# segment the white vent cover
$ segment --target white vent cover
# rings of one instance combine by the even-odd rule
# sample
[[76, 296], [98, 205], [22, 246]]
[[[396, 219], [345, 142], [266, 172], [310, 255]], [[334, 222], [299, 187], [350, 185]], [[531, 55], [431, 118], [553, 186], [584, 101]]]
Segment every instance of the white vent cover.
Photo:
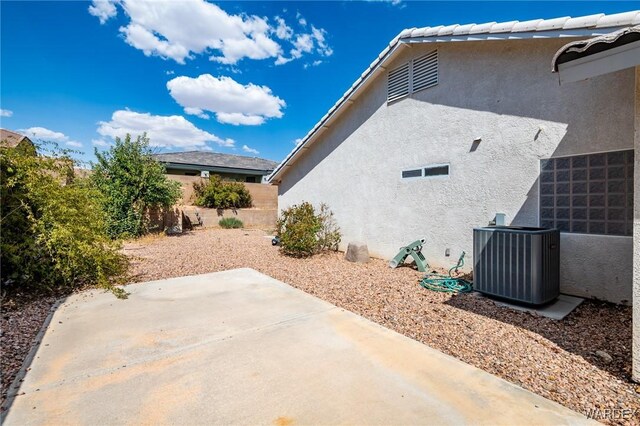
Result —
[[434, 86], [438, 84], [438, 57], [437, 50], [435, 50], [419, 58], [413, 60], [412, 77], [412, 92], [416, 92]]
[[409, 94], [409, 64], [407, 63], [389, 72], [388, 77], [388, 91], [387, 102], [391, 102]]

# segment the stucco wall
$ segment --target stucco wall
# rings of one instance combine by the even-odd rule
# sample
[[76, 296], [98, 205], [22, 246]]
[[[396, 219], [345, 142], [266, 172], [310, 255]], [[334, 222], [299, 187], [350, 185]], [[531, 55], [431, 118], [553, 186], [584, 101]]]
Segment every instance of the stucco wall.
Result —
[[[468, 255], [468, 265], [472, 265], [472, 227], [486, 225], [498, 211], [506, 214], [508, 224], [538, 226], [538, 179], [540, 158], [633, 148], [634, 71], [627, 70], [560, 87], [556, 76], [550, 72], [552, 56], [567, 40], [524, 40], [450, 43], [439, 44], [439, 84], [390, 105], [386, 105], [386, 76], [379, 77], [297, 162], [283, 178], [279, 186], [279, 209], [304, 200], [315, 203], [326, 202], [333, 209], [344, 236], [344, 243], [354, 240], [366, 241], [373, 255], [384, 258], [394, 256], [400, 246], [421, 237], [428, 239], [424, 252], [431, 265], [450, 266], [464, 249]], [[631, 300], [632, 238], [564, 235], [562, 239], [562, 291], [619, 302]], [[402, 170], [436, 163], [450, 163], [449, 178], [400, 180]], [[436, 44], [407, 47], [394, 62], [398, 64], [432, 50]], [[612, 274], [616, 274], [615, 285], [608, 279]], [[444, 256], [446, 248], [451, 249], [451, 257]], [[482, 142], [474, 145], [473, 140], [481, 136]]]
[[[640, 382], [640, 185], [634, 185], [634, 218], [633, 277], [633, 360], [632, 377], [638, 382]], [[640, 66], [636, 66], [635, 71], [635, 146], [634, 183], [640, 182]]]

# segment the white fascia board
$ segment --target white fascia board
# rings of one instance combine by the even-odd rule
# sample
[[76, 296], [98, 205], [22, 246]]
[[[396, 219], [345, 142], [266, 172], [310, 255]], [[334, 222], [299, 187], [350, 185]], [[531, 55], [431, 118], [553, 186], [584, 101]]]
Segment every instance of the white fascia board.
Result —
[[561, 83], [575, 82], [629, 68], [640, 65], [640, 41], [630, 43], [603, 51], [558, 65], [558, 70]]

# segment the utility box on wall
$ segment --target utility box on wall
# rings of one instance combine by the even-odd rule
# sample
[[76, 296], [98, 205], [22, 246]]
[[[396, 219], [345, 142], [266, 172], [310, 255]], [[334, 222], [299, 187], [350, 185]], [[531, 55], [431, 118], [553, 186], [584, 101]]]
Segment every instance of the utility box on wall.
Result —
[[537, 305], [548, 303], [558, 297], [559, 293], [560, 238], [559, 231], [555, 229], [524, 227], [495, 226], [474, 229], [473, 239], [474, 249], [474, 289], [482, 293], [526, 304]]

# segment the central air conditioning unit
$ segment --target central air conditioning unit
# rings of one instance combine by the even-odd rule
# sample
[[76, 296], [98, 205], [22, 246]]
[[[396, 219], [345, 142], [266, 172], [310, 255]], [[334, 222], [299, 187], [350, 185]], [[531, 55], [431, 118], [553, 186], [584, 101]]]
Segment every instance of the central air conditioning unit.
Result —
[[506, 226], [475, 228], [473, 232], [474, 256], [473, 287], [478, 292], [508, 300], [533, 305], [541, 305], [552, 301], [559, 296], [559, 267], [560, 237], [558, 229]]

